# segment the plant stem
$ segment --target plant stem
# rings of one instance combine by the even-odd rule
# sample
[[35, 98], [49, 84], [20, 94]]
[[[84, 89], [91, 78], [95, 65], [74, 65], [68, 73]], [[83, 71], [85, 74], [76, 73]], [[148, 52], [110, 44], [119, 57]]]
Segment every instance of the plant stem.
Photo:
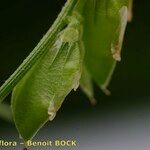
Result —
[[47, 47], [50, 47], [53, 43], [54, 39], [55, 39], [58, 32], [66, 25], [66, 21], [65, 20], [67, 16], [72, 9], [76, 1], [77, 0], [68, 0], [65, 5], [63, 9], [56, 20], [52, 26], [46, 34], [39, 43], [29, 55], [17, 69], [9, 78], [0, 88], [0, 101], [1, 103], [4, 99], [11, 91], [16, 85], [23, 77], [30, 68], [35, 64], [37, 60], [43, 56], [43, 54], [45, 54], [48, 49]]

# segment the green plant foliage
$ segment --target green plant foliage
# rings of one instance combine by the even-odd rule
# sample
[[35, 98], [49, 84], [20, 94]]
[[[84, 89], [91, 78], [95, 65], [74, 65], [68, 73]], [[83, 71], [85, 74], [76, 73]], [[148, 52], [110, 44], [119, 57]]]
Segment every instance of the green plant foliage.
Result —
[[31, 139], [44, 124], [49, 120], [53, 120], [58, 110], [61, 106], [65, 98], [72, 89], [76, 90], [80, 83], [80, 86], [85, 93], [89, 98], [92, 104], [95, 104], [94, 94], [92, 80], [94, 80], [105, 93], [109, 94], [107, 88], [117, 61], [121, 61], [121, 49], [125, 30], [128, 18], [129, 18], [128, 11], [131, 10], [127, 7], [131, 5], [131, 1], [127, 0], [68, 0], [58, 17], [50, 29], [37, 46], [24, 62], [4, 84], [0, 89], [0, 102], [10, 93], [10, 91], [14, 88], [12, 96], [12, 106], [13, 114], [16, 126], [21, 136], [25, 142]]
[[9, 105], [4, 103], [0, 104], [0, 117], [7, 121], [12, 122], [13, 122], [12, 110], [11, 109]]
[[84, 31], [84, 43], [86, 51], [85, 62], [88, 70], [95, 81], [101, 88], [106, 94], [109, 94], [107, 87], [111, 77], [116, 64], [116, 61], [120, 61], [121, 57], [120, 56], [120, 52], [122, 43], [123, 35], [125, 28], [127, 20], [127, 1], [118, 0], [116, 1], [111, 0], [107, 0], [107, 2], [103, 0], [98, 0], [100, 1], [89, 1], [86, 5], [85, 9], [86, 8], [84, 16], [85, 20]]
[[48, 119], [52, 121], [56, 114], [56, 113], [60, 107], [65, 98], [72, 89], [77, 89], [79, 85], [79, 80], [81, 75], [82, 57], [83, 59], [82, 52], [82, 43], [80, 43], [80, 26], [78, 27], [71, 22], [64, 30], [60, 32], [55, 43], [50, 49], [28, 72], [18, 84], [15, 88], [13, 92], [12, 99], [12, 107], [16, 125], [21, 135], [25, 141], [30, 140], [37, 131]]
[[36, 62], [39, 59], [48, 51], [51, 46], [52, 46], [57, 34], [63, 29], [66, 24], [66, 21], [67, 17], [72, 9], [74, 5], [76, 0], [72, 0], [67, 2], [64, 8], [58, 16], [56, 20], [52, 26], [46, 34], [41, 40], [38, 44], [29, 55], [23, 62], [10, 77], [0, 88], [0, 102], [2, 102], [5, 98], [12, 90], [16, 85], [23, 77], [32, 67]]
[[82, 74], [80, 81], [80, 86], [83, 91], [88, 97], [92, 105], [95, 105], [96, 103], [96, 101], [94, 97], [94, 91], [92, 81], [92, 79], [89, 72], [87, 70], [85, 66], [86, 65], [83, 65]]

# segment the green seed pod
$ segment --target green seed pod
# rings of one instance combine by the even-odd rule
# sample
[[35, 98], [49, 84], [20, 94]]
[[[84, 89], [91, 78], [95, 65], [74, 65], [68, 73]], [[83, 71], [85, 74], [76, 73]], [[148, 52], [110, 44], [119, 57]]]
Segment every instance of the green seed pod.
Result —
[[85, 21], [84, 22], [84, 43], [86, 52], [85, 57], [85, 62], [87, 69], [88, 70], [95, 81], [101, 88], [106, 94], [109, 94], [107, 87], [111, 77], [116, 64], [116, 61], [120, 61], [121, 60], [121, 56], [120, 55], [123, 39], [125, 29], [127, 21], [127, 12], [128, 0], [92, 0], [87, 3], [86, 2], [84, 17]]
[[[132, 0], [68, 0], [65, 6], [51, 28], [31, 53], [5, 83], [0, 88], [0, 103], [13, 89], [11, 105], [12, 104], [13, 115], [16, 126], [21, 136], [25, 142], [31, 139], [42, 126], [49, 120], [53, 120], [62, 104], [65, 98], [72, 89], [76, 90], [79, 85], [79, 81], [82, 89], [90, 99], [91, 103], [95, 103], [92, 82], [92, 78], [96, 82], [105, 93], [109, 94], [107, 87], [111, 77], [117, 61], [121, 61], [121, 49], [127, 21], [131, 19]], [[82, 72], [82, 78], [80, 77]], [[85, 60], [84, 57], [84, 52], [85, 54]]]
[[22, 138], [26, 141], [32, 138], [35, 133], [41, 128], [43, 124], [49, 120], [53, 120], [57, 112], [65, 98], [72, 89], [76, 90], [78, 87], [81, 74], [82, 58], [83, 58], [82, 53], [82, 44], [80, 39], [80, 35], [82, 28], [79, 26], [78, 28], [71, 22], [64, 30], [60, 32], [56, 38], [57, 40], [45, 55], [39, 60], [36, 63], [27, 73], [14, 89], [12, 96], [12, 106], [15, 123]]
[[94, 97], [94, 92], [93, 87], [92, 78], [90, 74], [87, 70], [85, 66], [86, 65], [83, 65], [82, 74], [80, 82], [80, 86], [83, 92], [86, 94], [90, 101], [92, 105], [95, 105], [96, 103], [96, 101]]

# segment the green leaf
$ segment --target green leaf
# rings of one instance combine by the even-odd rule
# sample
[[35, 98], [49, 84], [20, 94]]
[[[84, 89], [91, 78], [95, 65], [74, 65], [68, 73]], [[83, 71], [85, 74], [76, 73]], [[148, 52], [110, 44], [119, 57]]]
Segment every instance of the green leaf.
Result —
[[117, 61], [120, 61], [121, 57], [120, 56], [120, 52], [122, 44], [123, 37], [127, 20], [127, 9], [128, 1], [126, 0], [115, 0], [117, 1], [111, 0], [93, 0], [95, 1], [90, 1], [86, 4], [84, 16], [85, 20], [84, 25], [84, 43], [86, 52], [85, 59], [86, 66], [90, 73], [93, 78], [96, 82], [106, 94], [110, 94], [107, 88]]

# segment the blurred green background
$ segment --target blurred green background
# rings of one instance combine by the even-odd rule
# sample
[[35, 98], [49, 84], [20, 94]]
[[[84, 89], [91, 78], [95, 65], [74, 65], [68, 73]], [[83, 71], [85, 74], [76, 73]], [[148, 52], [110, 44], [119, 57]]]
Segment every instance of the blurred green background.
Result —
[[[53, 133], [60, 131], [57, 127], [76, 122], [80, 120], [82, 124], [82, 119], [86, 120], [90, 122], [89, 118], [95, 118], [95, 125], [99, 120], [101, 123], [105, 120], [99, 118], [104, 118], [107, 120], [111, 115], [111, 120], [115, 118], [114, 114], [121, 115], [118, 118], [118, 122], [126, 118], [128, 123], [132, 120], [130, 117], [142, 119], [138, 121], [142, 124], [150, 124], [150, 121], [148, 116], [150, 108], [150, 37], [150, 20], [149, 15], [150, 5], [150, 1], [146, 0], [143, 1], [139, 0], [134, 0], [134, 17], [132, 22], [128, 24], [122, 51], [122, 61], [117, 66], [115, 71], [109, 88], [112, 93], [109, 97], [103, 94], [95, 84], [95, 96], [98, 102], [96, 106], [91, 106], [86, 96], [79, 90], [77, 92], [73, 92], [67, 97], [54, 122], [48, 125], [49, 131], [53, 130]], [[32, 50], [50, 27], [60, 11], [65, 1], [61, 0], [1, 0], [0, 9], [0, 84], [2, 84], [15, 70]], [[0, 136], [6, 136], [6, 131], [10, 130], [7, 136], [11, 133], [18, 134], [14, 126], [1, 119], [0, 122]], [[69, 133], [71, 129], [71, 124], [69, 129], [68, 125], [65, 131]], [[109, 126], [103, 129], [107, 131], [113, 120], [109, 122]], [[8, 96], [7, 101], [9, 102], [11, 96]], [[137, 131], [142, 128], [138, 127]], [[82, 128], [78, 129], [82, 131]], [[104, 135], [108, 133], [104, 133]], [[78, 138], [80, 138], [80, 134]]]

